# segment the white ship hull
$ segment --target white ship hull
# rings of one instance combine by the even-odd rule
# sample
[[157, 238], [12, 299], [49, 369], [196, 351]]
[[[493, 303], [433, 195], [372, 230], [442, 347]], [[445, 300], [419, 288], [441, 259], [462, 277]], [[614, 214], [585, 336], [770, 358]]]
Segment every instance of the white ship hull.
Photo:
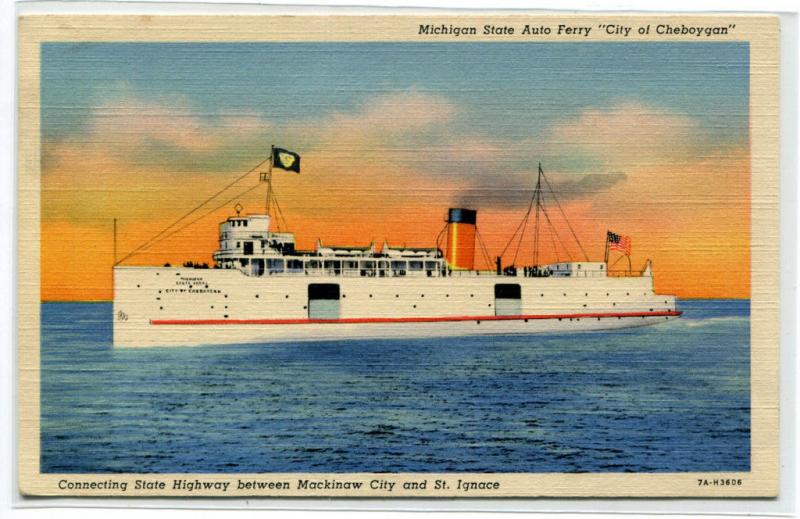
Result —
[[[659, 323], [678, 317], [675, 296], [654, 294], [651, 275], [637, 277], [548, 277], [497, 276], [490, 273], [427, 277], [423, 275], [398, 278], [293, 275], [250, 277], [237, 270], [145, 267], [117, 267], [114, 271], [114, 346], [122, 347], [173, 346], [334, 340], [568, 333], [636, 327]], [[334, 312], [332, 316], [314, 315], [314, 301], [309, 300], [309, 284], [336, 284], [340, 294], [336, 301], [323, 302], [322, 312]], [[496, 284], [520, 285], [520, 299], [510, 300], [496, 298]]]

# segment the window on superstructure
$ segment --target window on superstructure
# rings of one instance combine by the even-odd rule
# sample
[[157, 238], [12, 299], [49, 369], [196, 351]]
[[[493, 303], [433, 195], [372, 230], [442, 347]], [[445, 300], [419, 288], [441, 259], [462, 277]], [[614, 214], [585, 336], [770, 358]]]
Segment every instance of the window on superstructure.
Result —
[[303, 264], [302, 260], [296, 259], [292, 259], [287, 261], [287, 271], [296, 273], [303, 272]]
[[376, 262], [374, 261], [360, 261], [360, 274], [363, 276], [374, 276], [375, 272]]
[[270, 274], [282, 273], [284, 270], [284, 260], [280, 259], [267, 259], [267, 269]]
[[409, 270], [414, 271], [419, 271], [423, 270], [423, 262], [421, 261], [410, 261], [409, 264]]
[[407, 267], [407, 261], [391, 261], [391, 268], [393, 275], [405, 275]]
[[242, 222], [243, 226], [246, 227], [247, 227], [247, 223], [249, 223], [245, 220], [243, 221]]

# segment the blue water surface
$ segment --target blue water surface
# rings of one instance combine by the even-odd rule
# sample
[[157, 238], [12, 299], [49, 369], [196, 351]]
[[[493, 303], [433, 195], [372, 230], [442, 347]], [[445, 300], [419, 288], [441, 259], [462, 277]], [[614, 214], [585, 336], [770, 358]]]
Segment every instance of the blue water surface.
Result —
[[105, 303], [42, 303], [41, 471], [56, 473], [305, 472], [637, 472], [748, 471], [750, 467], [749, 301], [735, 300], [681, 301], [684, 317], [655, 326], [612, 333], [409, 340], [357, 341], [131, 349], [112, 348], [112, 305]]

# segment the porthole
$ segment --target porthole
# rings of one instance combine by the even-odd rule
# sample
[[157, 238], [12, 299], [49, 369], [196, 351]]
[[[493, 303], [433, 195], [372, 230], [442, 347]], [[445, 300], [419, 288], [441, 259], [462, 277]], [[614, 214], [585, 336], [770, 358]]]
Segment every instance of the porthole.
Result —
[[160, 306], [160, 310], [163, 310], [163, 306]]
[[420, 297], [423, 298], [426, 296], [423, 294], [421, 294]]
[[395, 297], [398, 298], [399, 298], [399, 294], [396, 294]]
[[255, 294], [255, 298], [259, 298], [260, 297], [259, 294]]
[[225, 313], [224, 318], [228, 318], [228, 315], [226, 314]]
[[369, 294], [369, 298], [373, 298], [373, 294]]
[[141, 285], [137, 284], [137, 288], [140, 288], [140, 286]]
[[585, 293], [585, 295], [587, 298], [589, 294], [587, 293]]
[[288, 293], [287, 295], [286, 293], [285, 298], [288, 299], [289, 297]]
[[540, 297], [544, 297], [544, 294], [542, 293], [541, 292]]
[[470, 294], [470, 297], [473, 298], [474, 296], [474, 294]]
[[414, 303], [413, 308], [417, 308], [417, 305], [415, 304]]
[[524, 322], [527, 323], [528, 321], [528, 319], [524, 319]]

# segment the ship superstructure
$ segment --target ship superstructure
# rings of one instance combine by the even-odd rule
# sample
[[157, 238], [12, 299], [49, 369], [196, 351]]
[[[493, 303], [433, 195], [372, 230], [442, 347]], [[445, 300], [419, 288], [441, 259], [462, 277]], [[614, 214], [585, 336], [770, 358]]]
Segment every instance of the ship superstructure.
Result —
[[[571, 260], [539, 265], [537, 260], [539, 240], [537, 228], [534, 246], [534, 262], [527, 266], [503, 265], [499, 256], [494, 269], [476, 270], [479, 236], [475, 209], [451, 208], [435, 248], [395, 247], [384, 241], [378, 249], [375, 243], [360, 247], [327, 245], [319, 239], [312, 251], [297, 249], [294, 234], [274, 229], [274, 214], [240, 214], [241, 206], [219, 226], [219, 249], [213, 254], [214, 268], [199, 268], [195, 265], [154, 267], [114, 266], [114, 346], [155, 346], [355, 339], [554, 333], [618, 329], [658, 323], [680, 316], [674, 296], [655, 294], [650, 261], [640, 272], [608, 272], [609, 241], [603, 262]], [[542, 200], [541, 170], [532, 206], [538, 227]], [[267, 210], [273, 193], [269, 186]]]

